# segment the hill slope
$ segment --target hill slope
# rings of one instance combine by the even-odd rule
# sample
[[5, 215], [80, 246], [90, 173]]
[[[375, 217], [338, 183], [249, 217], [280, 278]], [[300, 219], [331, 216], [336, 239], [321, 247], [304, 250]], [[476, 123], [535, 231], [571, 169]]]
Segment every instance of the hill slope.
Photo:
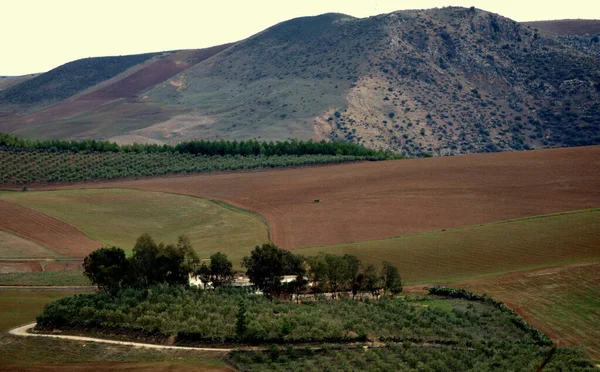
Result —
[[[186, 131], [180, 138], [246, 138], [283, 139], [288, 137], [346, 139], [372, 147], [419, 155], [425, 152], [451, 154], [598, 143], [600, 128], [599, 96], [600, 74], [598, 58], [505, 18], [483, 11], [460, 8], [447, 8], [413, 12], [400, 12], [358, 20], [335, 14], [293, 20], [275, 26], [188, 70], [177, 78], [178, 84], [158, 86], [148, 93], [150, 99], [162, 105], [193, 108], [192, 113], [173, 118], [169, 123]], [[156, 139], [166, 140], [163, 128], [142, 129], [139, 134]]]
[[0, 130], [36, 137], [100, 138], [123, 141], [174, 142], [198, 138], [213, 139], [345, 139], [371, 147], [418, 155], [432, 153], [441, 155], [591, 144], [600, 144], [600, 54], [494, 14], [474, 9], [452, 7], [419, 11], [403, 11], [362, 19], [336, 14], [300, 18], [281, 23], [227, 48], [221, 48], [200, 61], [183, 66], [177, 75], [160, 82], [156, 78], [152, 89], [118, 94], [125, 84], [111, 91], [126, 99], [90, 109], [81, 102], [83, 95], [69, 103], [85, 106], [66, 115], [40, 115], [30, 120], [0, 119]]

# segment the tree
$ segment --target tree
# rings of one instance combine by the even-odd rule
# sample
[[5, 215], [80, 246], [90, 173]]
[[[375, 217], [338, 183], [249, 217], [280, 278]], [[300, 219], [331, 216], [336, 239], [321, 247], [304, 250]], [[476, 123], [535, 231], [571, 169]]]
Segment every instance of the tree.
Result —
[[245, 256], [242, 260], [242, 266], [247, 269], [246, 274], [253, 283], [271, 299], [281, 291], [281, 280], [283, 275], [296, 273], [292, 271], [296, 267], [296, 261], [293, 254], [270, 243], [266, 243], [261, 246], [256, 246], [249, 256]]
[[402, 292], [402, 283], [398, 268], [394, 265], [387, 261], [384, 261], [382, 265], [383, 265], [382, 273], [383, 281], [383, 286], [385, 290], [393, 295], [396, 295]]
[[159, 249], [157, 244], [149, 234], [144, 233], [137, 239], [133, 249], [133, 255], [131, 260], [132, 266], [136, 279], [138, 285], [146, 287], [156, 282], [156, 261], [159, 254]]
[[210, 263], [208, 266], [205, 262], [196, 270], [196, 274], [204, 284], [204, 289], [209, 282], [214, 288], [223, 286], [232, 282], [234, 278], [234, 274], [232, 262], [228, 259], [227, 255], [220, 252], [217, 252], [210, 257]]
[[356, 285], [359, 276], [360, 268], [360, 259], [354, 255], [346, 254], [343, 256], [343, 260], [346, 262], [344, 276], [344, 288], [347, 290], [352, 290]]
[[157, 244], [149, 234], [145, 233], [138, 238], [133, 249], [133, 255], [131, 259], [131, 265], [135, 274], [138, 285], [144, 287], [159, 283], [180, 284], [188, 284], [190, 273], [195, 272], [199, 262], [198, 258], [190, 243], [189, 239], [183, 235], [179, 236], [177, 245], [164, 245], [163, 243]]
[[365, 268], [364, 273], [364, 283], [365, 289], [369, 292], [374, 296], [378, 296], [381, 288], [381, 278], [378, 273], [376, 267], [371, 264]]
[[84, 275], [90, 279], [93, 284], [98, 286], [99, 289], [114, 294], [122, 287], [130, 284], [130, 265], [123, 250], [117, 247], [101, 248], [89, 254], [84, 260], [83, 266], [84, 268]]
[[239, 341], [243, 340], [246, 333], [247, 329], [248, 322], [246, 314], [246, 307], [245, 303], [242, 299], [239, 304], [238, 312], [236, 316], [236, 334]]

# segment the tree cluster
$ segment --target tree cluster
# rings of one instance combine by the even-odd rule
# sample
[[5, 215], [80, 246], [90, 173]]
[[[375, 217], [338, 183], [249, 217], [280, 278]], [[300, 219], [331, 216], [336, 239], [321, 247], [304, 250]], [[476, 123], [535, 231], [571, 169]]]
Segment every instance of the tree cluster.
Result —
[[[400, 294], [402, 290], [402, 281], [397, 267], [388, 262], [383, 263], [381, 269], [372, 264], [363, 264], [356, 256], [347, 254], [343, 255], [327, 254], [321, 253], [317, 256], [305, 257], [291, 253], [272, 244], [265, 244], [256, 247], [249, 256], [243, 257], [242, 264], [247, 270], [246, 274], [252, 282], [270, 298], [283, 295], [291, 295], [303, 293], [329, 293], [335, 299], [341, 292], [352, 293], [353, 297], [362, 293], [369, 293], [374, 296], [379, 295], [382, 290], [392, 295]], [[287, 283], [281, 283], [284, 275], [294, 275], [295, 279]], [[310, 291], [307, 290], [310, 283]]]
[[177, 244], [166, 245], [162, 242], [157, 244], [149, 234], [143, 234], [138, 238], [134, 247], [132, 257], [126, 258], [124, 251], [119, 247], [102, 248], [93, 252], [84, 259], [84, 275], [102, 290], [109, 293], [115, 293], [123, 287], [148, 287], [159, 283], [180, 284], [187, 284], [189, 280], [189, 275], [195, 271], [199, 264], [199, 260], [191, 245], [189, 238], [183, 235], [178, 238]]
[[183, 142], [176, 145], [140, 144], [119, 145], [113, 142], [91, 139], [69, 141], [60, 139], [46, 140], [25, 139], [4, 133], [0, 133], [0, 146], [14, 148], [35, 149], [39, 150], [75, 152], [85, 151], [90, 152], [161, 153], [174, 153], [215, 156], [265, 156], [302, 155], [337, 155], [373, 157], [373, 160], [383, 160], [393, 157], [393, 155], [380, 151], [369, 149], [355, 143], [334, 141], [330, 142], [323, 141], [315, 142], [311, 140], [307, 141], [301, 141], [294, 139], [290, 141], [262, 142], [255, 140], [229, 141], [225, 140], [213, 141], [202, 140], [198, 141]]

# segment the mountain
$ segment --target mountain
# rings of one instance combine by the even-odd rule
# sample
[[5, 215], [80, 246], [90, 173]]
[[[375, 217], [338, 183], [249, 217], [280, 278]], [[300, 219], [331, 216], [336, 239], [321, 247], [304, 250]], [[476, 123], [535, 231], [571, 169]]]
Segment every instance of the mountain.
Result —
[[[0, 98], [0, 131], [41, 138], [96, 138], [127, 142], [175, 142], [203, 138], [282, 140], [286, 138], [348, 140], [373, 148], [390, 150], [416, 156], [428, 153], [440, 155], [593, 144], [600, 143], [600, 55], [584, 43], [594, 44], [593, 38], [568, 40], [475, 8], [451, 7], [418, 11], [402, 11], [360, 19], [337, 13], [300, 18], [281, 23], [238, 43], [201, 51], [184, 51], [155, 55], [96, 85], [90, 86], [65, 100], [37, 111], [34, 103], [19, 107]], [[143, 71], [162, 60], [179, 60], [178, 68], [124, 93], [129, 85], [122, 83], [132, 76], [155, 76]], [[40, 78], [44, 74], [0, 93], [6, 94]], [[202, 55], [188, 61], [184, 55]]]

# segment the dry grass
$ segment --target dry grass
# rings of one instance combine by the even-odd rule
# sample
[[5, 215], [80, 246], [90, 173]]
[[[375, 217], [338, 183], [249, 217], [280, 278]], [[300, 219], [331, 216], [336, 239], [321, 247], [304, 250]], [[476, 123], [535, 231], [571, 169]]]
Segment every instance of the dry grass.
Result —
[[34, 242], [4, 231], [0, 230], [0, 258], [46, 258], [57, 257], [58, 255], [54, 252]]
[[297, 254], [314, 255], [321, 251], [342, 254], [347, 253], [356, 255], [365, 263], [378, 263], [385, 260], [390, 261], [398, 266], [405, 282], [409, 284], [449, 282], [541, 267], [600, 259], [600, 209], [529, 218], [458, 229], [413, 235], [391, 239], [295, 250]]
[[548, 333], [561, 346], [584, 345], [590, 358], [600, 363], [600, 262], [596, 261], [571, 265], [531, 271], [507, 274], [490, 278], [485, 278], [455, 283], [453, 286], [466, 288], [477, 293], [487, 293], [496, 298], [505, 302], [525, 317], [527, 321]]

